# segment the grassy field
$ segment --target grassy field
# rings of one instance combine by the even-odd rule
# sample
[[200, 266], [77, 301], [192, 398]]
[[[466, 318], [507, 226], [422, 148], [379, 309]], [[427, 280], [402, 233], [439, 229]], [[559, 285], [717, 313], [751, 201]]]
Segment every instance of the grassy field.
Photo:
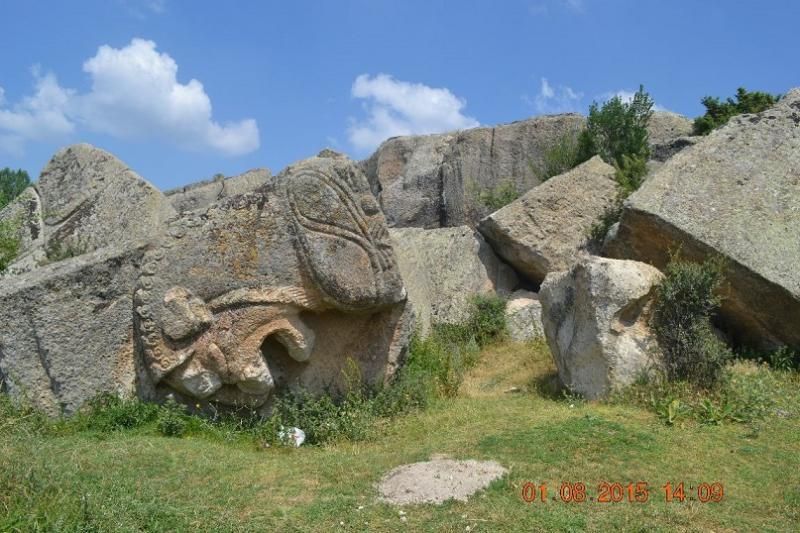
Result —
[[[500, 343], [485, 349], [477, 366], [469, 372], [457, 398], [439, 400], [431, 408], [383, 423], [374, 439], [298, 448], [260, 447], [253, 440], [234, 435], [191, 435], [181, 438], [161, 437], [153, 427], [108, 433], [87, 432], [41, 433], [27, 431], [24, 419], [0, 420], [0, 531], [535, 531], [797, 531], [800, 527], [800, 382], [796, 374], [780, 374], [782, 409], [755, 424], [703, 425], [689, 419], [669, 426], [649, 410], [628, 404], [588, 403], [552, 393], [554, 370], [544, 348]], [[392, 467], [435, 456], [497, 460], [510, 469], [510, 474], [466, 503], [411, 506], [400, 509], [376, 501], [375, 483]], [[651, 490], [648, 503], [524, 502], [520, 492], [527, 481], [548, 485], [548, 497], [557, 496], [562, 482], [585, 482], [588, 496], [595, 496], [600, 482], [647, 482]], [[724, 484], [724, 499], [716, 504], [689, 500], [697, 493], [688, 489], [703, 482]], [[686, 501], [665, 503], [662, 485], [685, 482]]]

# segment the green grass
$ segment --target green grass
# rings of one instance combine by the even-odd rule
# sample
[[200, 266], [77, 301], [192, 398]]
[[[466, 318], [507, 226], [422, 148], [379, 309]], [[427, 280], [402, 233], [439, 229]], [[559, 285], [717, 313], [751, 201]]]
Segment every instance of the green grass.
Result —
[[[113, 431], [37, 422], [35, 413], [18, 413], [0, 420], [0, 531], [467, 531], [549, 531], [796, 531], [800, 520], [800, 384], [797, 373], [775, 373], [787, 417], [769, 415], [754, 426], [734, 423], [707, 425], [691, 419], [669, 426], [649, 409], [634, 403], [590, 403], [563, 396], [554, 388], [554, 370], [544, 344], [523, 345], [504, 343], [485, 347], [477, 364], [466, 373], [459, 396], [435, 401], [428, 409], [378, 422], [377, 435], [363, 442], [341, 441], [303, 448], [264, 447], [245, 433], [234, 431], [188, 431], [181, 439], [161, 436], [151, 415], [145, 412], [146, 423]], [[392, 467], [437, 456], [498, 460], [510, 470], [510, 474], [467, 502], [405, 507], [403, 522], [397, 508], [377, 502], [375, 484]], [[547, 483], [552, 496], [563, 481], [585, 482], [591, 495], [599, 482], [647, 481], [653, 490], [649, 503], [524, 503], [520, 495], [525, 482]], [[726, 498], [718, 504], [664, 503], [661, 485], [682, 480], [688, 484], [723, 482]]]

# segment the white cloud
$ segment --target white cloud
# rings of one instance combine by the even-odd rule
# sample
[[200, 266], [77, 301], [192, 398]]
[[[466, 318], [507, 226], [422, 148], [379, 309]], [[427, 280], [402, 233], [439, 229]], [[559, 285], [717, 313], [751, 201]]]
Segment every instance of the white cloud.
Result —
[[234, 123], [220, 124], [212, 119], [212, 104], [201, 83], [194, 78], [184, 85], [177, 80], [178, 65], [168, 54], [157, 52], [155, 42], [134, 38], [128, 46], [118, 49], [105, 45], [100, 47], [96, 55], [85, 62], [82, 69], [91, 77], [91, 90], [84, 94], [60, 87], [52, 74], [41, 76], [34, 70], [37, 81], [35, 95], [26, 98], [9, 110], [4, 110], [0, 99], [0, 134], [5, 139], [0, 146], [7, 151], [20, 151], [24, 142], [73, 133], [77, 125], [119, 138], [159, 138], [191, 150], [212, 149], [227, 155], [239, 155], [255, 151], [259, 146], [259, 132], [255, 119], [246, 119]]
[[557, 10], [559, 6], [565, 8], [575, 14], [583, 14], [585, 11], [585, 5], [583, 0], [539, 0], [529, 5], [529, 10], [530, 14], [536, 16], [545, 16], [550, 14], [550, 5], [555, 4]]
[[33, 67], [32, 72], [35, 79], [35, 90], [33, 95], [25, 97], [11, 108], [5, 108], [5, 93], [0, 87], [0, 150], [14, 154], [21, 154], [27, 141], [38, 141], [58, 138], [73, 132], [75, 128], [74, 123], [67, 117], [66, 108], [74, 92], [60, 87], [55, 76], [51, 73], [41, 75], [38, 67]]
[[365, 73], [356, 78], [351, 89], [352, 97], [364, 100], [364, 107], [368, 116], [362, 121], [354, 120], [348, 129], [349, 140], [357, 150], [366, 151], [374, 148], [388, 138], [399, 135], [426, 134], [476, 127], [480, 123], [472, 117], [464, 115], [462, 111], [466, 105], [466, 101], [456, 96], [446, 88], [434, 88], [418, 83], [412, 83], [396, 80], [389, 75], [381, 74], [371, 77]]
[[118, 49], [105, 45], [100, 47], [96, 55], [84, 63], [83, 69], [92, 79], [92, 91], [77, 98], [76, 105], [80, 118], [90, 129], [123, 138], [141, 138], [154, 135], [166, 138], [186, 148], [211, 148], [229, 155], [239, 155], [258, 149], [259, 135], [255, 120], [251, 119], [222, 125], [212, 120], [212, 103], [199, 80], [191, 79], [186, 85], [177, 81], [178, 65], [168, 54], [158, 52], [153, 41], [133, 39], [128, 46]]
[[544, 114], [552, 114], [579, 111], [583, 94], [584, 93], [578, 92], [567, 86], [552, 86], [546, 78], [541, 78], [540, 91], [533, 100], [527, 97], [523, 98], [535, 108], [537, 112]]

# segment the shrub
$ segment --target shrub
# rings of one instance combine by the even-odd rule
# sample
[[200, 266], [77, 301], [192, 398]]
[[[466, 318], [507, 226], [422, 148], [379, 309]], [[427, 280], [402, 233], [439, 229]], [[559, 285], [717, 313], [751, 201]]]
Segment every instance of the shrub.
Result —
[[163, 436], [172, 437], [182, 437], [186, 432], [188, 424], [188, 418], [184, 407], [170, 398], [159, 410], [156, 422], [157, 429]]
[[665, 277], [658, 287], [652, 318], [652, 325], [663, 353], [666, 376], [669, 381], [687, 380], [701, 387], [713, 387], [720, 377], [724, 364], [731, 357], [731, 352], [724, 343], [715, 336], [711, 323], [712, 314], [718, 310], [721, 300], [717, 292], [723, 280], [723, 261], [717, 258], [708, 260], [701, 264], [682, 261], [674, 254], [666, 270]]
[[484, 206], [495, 211], [507, 205], [517, 199], [520, 195], [513, 181], [506, 180], [491, 188], [480, 191], [477, 196], [478, 201]]
[[706, 96], [701, 101], [706, 110], [703, 116], [696, 118], [694, 122], [694, 133], [700, 135], [705, 135], [727, 123], [734, 116], [746, 113], [759, 113], [771, 107], [779, 100], [780, 96], [757, 91], [749, 92], [741, 86], [737, 91], [735, 98], [728, 98], [723, 102], [717, 97]]
[[0, 273], [6, 270], [6, 269], [18, 255], [20, 247], [19, 226], [19, 222], [14, 220], [7, 220], [0, 223]]
[[569, 132], [556, 139], [545, 148], [543, 155], [543, 159], [540, 169], [533, 169], [539, 178], [540, 182], [544, 182], [553, 177], [561, 174], [573, 168], [579, 163], [578, 140], [578, 134], [573, 132]]
[[473, 336], [476, 343], [481, 347], [504, 336], [506, 332], [506, 317], [505, 313], [506, 299], [491, 293], [490, 295], [476, 295], [471, 298], [469, 316], [466, 326], [469, 333]]
[[7, 167], [0, 170], [0, 210], [13, 200], [30, 185], [30, 179], [28, 173], [21, 169], [15, 171]]
[[619, 169], [625, 169], [627, 165], [622, 156], [641, 158], [646, 161], [649, 156], [649, 149], [647, 125], [652, 114], [653, 101], [641, 85], [630, 102], [624, 102], [619, 96], [615, 96], [599, 107], [596, 101], [590, 107], [586, 129], [581, 132], [578, 141], [578, 161], [585, 161], [598, 154], [608, 163]]

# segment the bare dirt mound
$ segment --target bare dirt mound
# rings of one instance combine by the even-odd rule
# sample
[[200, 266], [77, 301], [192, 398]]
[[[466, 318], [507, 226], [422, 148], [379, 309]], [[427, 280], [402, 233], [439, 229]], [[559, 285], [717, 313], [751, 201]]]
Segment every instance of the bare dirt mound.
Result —
[[382, 500], [397, 505], [424, 503], [440, 504], [451, 499], [466, 501], [469, 496], [486, 487], [493, 481], [505, 475], [508, 471], [497, 462], [491, 461], [437, 459], [429, 461], [399, 466], [391, 471], [383, 478], [378, 487]]

